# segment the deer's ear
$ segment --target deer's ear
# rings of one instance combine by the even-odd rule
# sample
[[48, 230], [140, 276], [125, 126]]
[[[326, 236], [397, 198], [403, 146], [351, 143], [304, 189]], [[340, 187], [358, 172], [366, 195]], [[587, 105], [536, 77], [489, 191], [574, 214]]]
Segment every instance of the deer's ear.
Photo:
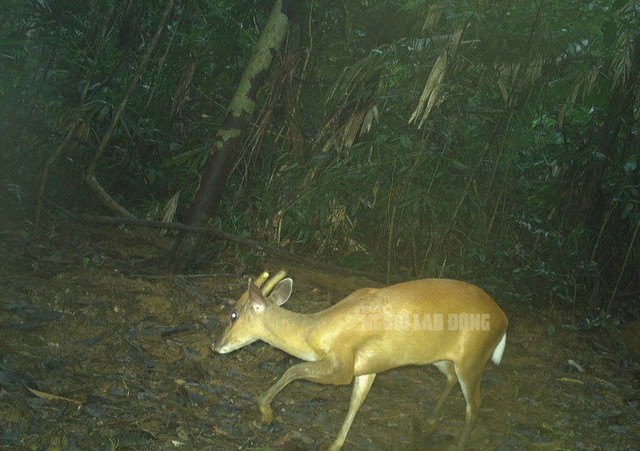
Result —
[[286, 278], [281, 280], [272, 291], [268, 299], [278, 305], [282, 305], [288, 300], [291, 295], [293, 282], [291, 278]]

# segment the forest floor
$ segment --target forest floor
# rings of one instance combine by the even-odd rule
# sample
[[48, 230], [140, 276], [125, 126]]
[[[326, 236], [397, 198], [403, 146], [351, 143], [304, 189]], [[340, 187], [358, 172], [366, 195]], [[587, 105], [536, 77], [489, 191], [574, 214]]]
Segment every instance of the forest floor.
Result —
[[[300, 381], [292, 383], [274, 399], [274, 423], [262, 426], [255, 399], [297, 360], [261, 342], [227, 355], [213, 354], [209, 347], [230, 313], [229, 307], [245, 288], [246, 280], [236, 274], [222, 274], [214, 268], [198, 268], [199, 274], [168, 275], [153, 258], [163, 254], [137, 229], [97, 228], [61, 223], [38, 235], [32, 233], [29, 223], [0, 223], [0, 449], [254, 449], [326, 449], [338, 432], [349, 403], [351, 386], [329, 386]], [[640, 365], [638, 359], [639, 324], [620, 329], [579, 329], [580, 320], [566, 312], [502, 303], [510, 321], [506, 352], [499, 368], [490, 363], [483, 379], [483, 404], [468, 447], [480, 450], [638, 449], [640, 445]], [[433, 366], [402, 368], [379, 374], [344, 443], [346, 450], [445, 449], [453, 445], [464, 424], [464, 399], [457, 387], [445, 406], [438, 431], [418, 439], [411, 426], [416, 418], [426, 418], [443, 387], [445, 379]], [[303, 313], [324, 309], [355, 289], [372, 283], [363, 279], [347, 278], [264, 259], [264, 266], [274, 270], [284, 267], [294, 279], [294, 294], [286, 307]]]

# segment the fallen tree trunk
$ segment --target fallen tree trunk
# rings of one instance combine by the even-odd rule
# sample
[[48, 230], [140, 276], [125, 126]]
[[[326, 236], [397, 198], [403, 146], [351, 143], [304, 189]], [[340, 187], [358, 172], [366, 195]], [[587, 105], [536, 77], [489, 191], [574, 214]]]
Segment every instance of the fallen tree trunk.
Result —
[[129, 217], [96, 216], [80, 214], [75, 214], [65, 210], [72, 218], [81, 222], [97, 224], [126, 225], [178, 231], [198, 234], [204, 237], [208, 236], [234, 242], [279, 258], [304, 264], [319, 269], [338, 272], [343, 275], [360, 276], [376, 280], [382, 279], [380, 274], [346, 268], [328, 263], [315, 259], [301, 256], [260, 241], [246, 238], [212, 227], [195, 226], [174, 222], [169, 222], [141, 219]]

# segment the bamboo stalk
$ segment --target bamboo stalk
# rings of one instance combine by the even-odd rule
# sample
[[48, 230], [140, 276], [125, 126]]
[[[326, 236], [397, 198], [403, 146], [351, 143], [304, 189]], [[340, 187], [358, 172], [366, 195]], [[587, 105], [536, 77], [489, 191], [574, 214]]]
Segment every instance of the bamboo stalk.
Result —
[[638, 218], [631, 240], [626, 253], [625, 258], [613, 291], [609, 300], [606, 310], [606, 314], [608, 315], [610, 311], [613, 301], [616, 295], [630, 256], [637, 236], [640, 229], [640, 218]]

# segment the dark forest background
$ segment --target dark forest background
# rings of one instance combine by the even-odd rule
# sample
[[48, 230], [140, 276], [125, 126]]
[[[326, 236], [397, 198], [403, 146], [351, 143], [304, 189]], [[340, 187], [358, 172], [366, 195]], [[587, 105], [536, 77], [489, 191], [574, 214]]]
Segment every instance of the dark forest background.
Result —
[[[473, 281], [502, 297], [549, 308], [566, 308], [581, 316], [586, 327], [614, 325], [619, 318], [637, 318], [640, 293], [640, 149], [639, 145], [640, 7], [637, 1], [572, 0], [544, 1], [326, 1], [296, 2], [284, 41], [257, 96], [256, 111], [244, 132], [223, 197], [211, 220], [220, 229], [342, 266], [405, 278], [448, 277]], [[111, 214], [107, 197], [137, 217], [180, 221], [188, 212], [217, 132], [274, 4], [262, 1], [149, 0], [4, 0], [0, 13], [0, 203], [5, 219], [24, 215], [42, 230], [66, 217], [51, 202], [80, 213]], [[226, 243], [237, 262], [251, 260], [250, 249]], [[224, 258], [217, 241], [200, 255], [200, 259]]]

